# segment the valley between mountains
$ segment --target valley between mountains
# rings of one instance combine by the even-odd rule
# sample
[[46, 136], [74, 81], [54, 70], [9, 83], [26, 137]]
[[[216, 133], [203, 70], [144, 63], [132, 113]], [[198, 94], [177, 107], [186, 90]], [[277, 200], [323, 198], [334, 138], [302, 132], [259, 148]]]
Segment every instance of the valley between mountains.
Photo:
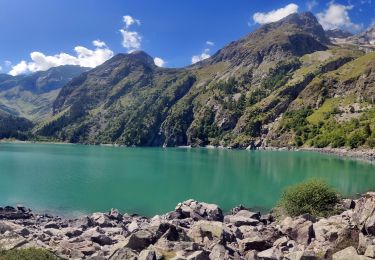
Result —
[[162, 68], [155, 65], [152, 57], [141, 51], [117, 55], [101, 65], [91, 70], [75, 66], [64, 66], [28, 75], [14, 77], [4, 74], [0, 75], [0, 138], [13, 138], [23, 140], [64, 142], [90, 144], [113, 144], [131, 146], [205, 146], [209, 145], [236, 148], [285, 147], [324, 147], [375, 148], [375, 51], [373, 28], [355, 36], [342, 32], [334, 31], [326, 32], [310, 12], [291, 15], [277, 22], [265, 25], [239, 40], [232, 42], [208, 59], [184, 68]]

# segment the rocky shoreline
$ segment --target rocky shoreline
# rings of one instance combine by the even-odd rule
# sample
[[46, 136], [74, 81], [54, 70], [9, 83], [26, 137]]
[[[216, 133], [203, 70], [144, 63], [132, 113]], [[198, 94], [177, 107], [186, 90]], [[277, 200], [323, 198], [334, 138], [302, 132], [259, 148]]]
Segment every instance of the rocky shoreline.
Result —
[[226, 216], [217, 205], [188, 200], [177, 205], [174, 211], [151, 218], [134, 215], [122, 214], [114, 209], [107, 213], [95, 213], [75, 219], [67, 219], [46, 214], [33, 214], [30, 210], [23, 207], [8, 207], [0, 208], [0, 248], [7, 250], [33, 247], [45, 249], [64, 259], [136, 259], [140, 260], [167, 259], [247, 259], [355, 259], [375, 259], [375, 192], [368, 192], [356, 200], [346, 199], [340, 203], [340, 214], [326, 218], [319, 218], [309, 215], [304, 215], [297, 217], [276, 218], [272, 213], [263, 215], [241, 206], [235, 208]]

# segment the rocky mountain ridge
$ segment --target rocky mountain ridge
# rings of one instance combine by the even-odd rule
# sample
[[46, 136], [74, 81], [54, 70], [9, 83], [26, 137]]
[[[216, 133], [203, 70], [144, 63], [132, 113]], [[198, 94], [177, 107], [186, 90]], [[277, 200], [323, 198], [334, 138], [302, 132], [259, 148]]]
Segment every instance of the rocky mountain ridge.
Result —
[[[52, 115], [37, 123], [30, 134], [31, 138], [41, 138], [45, 140], [92, 144], [104, 143], [131, 146], [202, 146], [209, 145], [236, 148], [283, 147], [287, 146], [371, 148], [375, 146], [374, 93], [374, 72], [373, 52], [364, 45], [332, 42], [315, 17], [310, 12], [291, 15], [277, 22], [265, 25], [239, 40], [232, 42], [207, 59], [185, 68], [171, 69], [157, 67], [150, 56], [142, 51], [117, 55], [100, 66], [78, 76], [64, 86], [52, 105]], [[337, 129], [332, 135], [330, 129]]]

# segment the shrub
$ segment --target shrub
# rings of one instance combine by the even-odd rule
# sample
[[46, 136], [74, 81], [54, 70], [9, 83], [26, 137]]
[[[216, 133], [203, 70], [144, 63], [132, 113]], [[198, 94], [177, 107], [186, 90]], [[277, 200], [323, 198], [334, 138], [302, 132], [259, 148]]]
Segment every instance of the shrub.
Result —
[[353, 148], [357, 148], [365, 143], [366, 139], [366, 136], [362, 133], [359, 131], [357, 131], [355, 132], [349, 136], [348, 143], [349, 146], [353, 149]]
[[4, 250], [0, 250], [0, 260], [54, 260], [61, 259], [49, 252], [43, 249], [29, 248], [27, 249], [22, 249]]
[[319, 216], [323, 217], [333, 213], [335, 206], [338, 201], [338, 197], [334, 190], [325, 183], [321, 181], [317, 180], [311, 180], [286, 188], [281, 196], [280, 205], [285, 211], [288, 215], [293, 216], [297, 216], [303, 214], [308, 213], [315, 216]]

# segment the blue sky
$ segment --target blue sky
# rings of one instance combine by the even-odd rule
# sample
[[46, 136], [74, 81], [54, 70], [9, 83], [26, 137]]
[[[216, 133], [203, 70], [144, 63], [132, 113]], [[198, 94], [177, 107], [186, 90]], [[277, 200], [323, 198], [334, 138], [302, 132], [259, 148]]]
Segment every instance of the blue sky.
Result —
[[[231, 41], [236, 40], [257, 28], [259, 24], [275, 20], [289, 12], [300, 12], [309, 10], [318, 15], [327, 28], [339, 27], [354, 31], [366, 28], [375, 20], [375, 4], [371, 0], [331, 1], [314, 0], [292, 1], [217, 0], [53, 0], [0, 0], [0, 72], [7, 73], [13, 69], [13, 75], [46, 69], [52, 66], [68, 63], [95, 66], [117, 53], [141, 49], [153, 56], [161, 58], [157, 64], [168, 67], [181, 67], [191, 64], [194, 56], [196, 61], [207, 57]], [[94, 47], [93, 40], [97, 40]]]

